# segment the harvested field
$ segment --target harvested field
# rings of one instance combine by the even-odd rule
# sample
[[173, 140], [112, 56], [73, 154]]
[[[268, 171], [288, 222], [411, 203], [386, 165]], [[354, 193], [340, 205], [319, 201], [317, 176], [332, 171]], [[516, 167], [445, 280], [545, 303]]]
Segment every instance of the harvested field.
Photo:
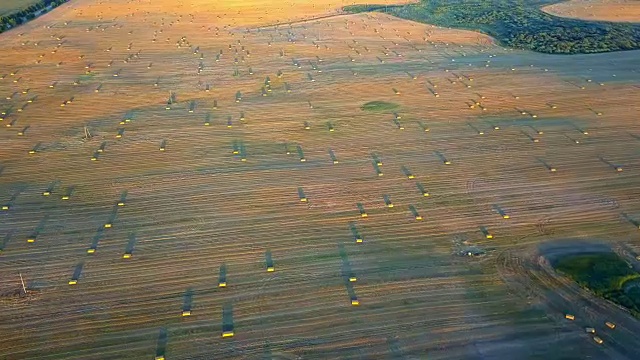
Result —
[[633, 0], [570, 0], [543, 7], [542, 10], [550, 14], [562, 17], [575, 18], [589, 20], [598, 20], [618, 22], [640, 22], [640, 2]]
[[[0, 334], [2, 359], [201, 359], [222, 358], [347, 359], [588, 358], [633, 359], [637, 352], [637, 321], [616, 307], [599, 306], [597, 320], [611, 314], [622, 325], [599, 346], [576, 323], [566, 324], [563, 312], [578, 310], [587, 295], [545, 272], [536, 277], [537, 245], [559, 238], [596, 238], [636, 254], [640, 205], [639, 51], [558, 57], [500, 48], [486, 35], [405, 21], [382, 14], [336, 15], [343, 2], [192, 1], [167, 4], [162, 2], [76, 0], [0, 36], [0, 76], [0, 206]], [[532, 302], [521, 288], [552, 289], [560, 284], [560, 300], [548, 291]], [[370, 103], [378, 104], [374, 112], [362, 109]]]

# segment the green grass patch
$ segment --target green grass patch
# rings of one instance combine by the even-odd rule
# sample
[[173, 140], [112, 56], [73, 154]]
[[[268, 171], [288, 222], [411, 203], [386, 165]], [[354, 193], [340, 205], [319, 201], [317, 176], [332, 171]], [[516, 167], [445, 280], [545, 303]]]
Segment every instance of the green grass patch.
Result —
[[79, 76], [78, 80], [81, 82], [90, 80], [94, 78], [94, 73], [90, 73], [88, 74], [84, 74]]
[[565, 54], [592, 53], [640, 49], [640, 24], [606, 22], [602, 21], [590, 21], [557, 17], [543, 12], [540, 7], [561, 1], [555, 0], [421, 0], [420, 3], [395, 6], [371, 5], [348, 6], [343, 9], [351, 13], [374, 11], [387, 13], [405, 19], [447, 27], [453, 27], [483, 32], [495, 38], [503, 45], [515, 48], [531, 50], [544, 53]]
[[640, 274], [629, 267], [627, 263], [614, 253], [596, 253], [592, 254], [584, 254], [567, 256], [557, 261], [554, 268], [570, 277], [580, 285], [588, 289], [597, 295], [614, 302], [627, 308], [636, 316], [640, 317], [640, 291], [637, 286], [631, 286], [625, 289], [625, 284], [640, 278]]
[[366, 103], [361, 106], [361, 109], [365, 111], [388, 111], [397, 110], [399, 107], [399, 105], [394, 103], [387, 102], [381, 101], [372, 101]]

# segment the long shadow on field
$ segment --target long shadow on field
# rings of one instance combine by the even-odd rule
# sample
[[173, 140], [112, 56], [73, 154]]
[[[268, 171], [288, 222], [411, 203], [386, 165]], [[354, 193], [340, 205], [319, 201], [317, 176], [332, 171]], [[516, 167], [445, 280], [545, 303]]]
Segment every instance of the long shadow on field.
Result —
[[374, 170], [378, 176], [383, 176], [383, 174], [382, 170], [378, 164], [375, 160], [372, 160], [372, 165]]
[[116, 219], [117, 217], [118, 207], [117, 203], [113, 208], [104, 227], [107, 228], [111, 227]]
[[120, 204], [125, 204], [128, 195], [128, 191], [127, 190], [123, 190], [121, 193], [120, 198], [118, 204], [120, 206], [124, 206]]
[[132, 233], [129, 234], [129, 239], [125, 248], [125, 256], [127, 253], [130, 257], [131, 256], [135, 247], [137, 240], [136, 234], [132, 232]]
[[359, 305], [359, 299], [358, 299], [353, 286], [349, 279], [343, 276], [343, 280], [350, 300], [351, 305]]
[[356, 226], [354, 222], [352, 222], [348, 224], [353, 237], [356, 243], [360, 243], [364, 240], [363, 239]]
[[333, 150], [331, 149], [329, 149], [329, 154], [330, 158], [334, 164], [337, 164], [338, 162], [338, 160]]
[[79, 262], [74, 269], [74, 271], [71, 280], [77, 282], [79, 279], [81, 275], [84, 264], [83, 260], [82, 262]]
[[168, 340], [168, 333], [166, 328], [161, 328], [159, 334], [157, 342], [156, 353], [156, 359], [160, 358], [164, 358], [166, 353], [166, 348]]
[[301, 202], [308, 202], [308, 200], [306, 196], [302, 187], [298, 187], [298, 192], [299, 198]]
[[438, 151], [434, 151], [434, 154], [442, 163], [447, 164], [448, 160], [442, 152]]
[[422, 183], [416, 183], [416, 186], [417, 188], [424, 197], [429, 196], [429, 192], [425, 189]]
[[362, 218], [367, 217], [367, 213], [362, 203], [356, 203], [358, 210], [361, 215]]
[[50, 182], [46, 189], [43, 191], [43, 195], [45, 196], [49, 196], [54, 190], [58, 185], [60, 182], [59, 180], [55, 180], [51, 182]]
[[185, 292], [183, 298], [183, 309], [182, 307], [183, 314], [190, 313], [192, 308], [193, 298], [194, 292], [192, 288], [188, 288]]
[[9, 243], [16, 230], [14, 229], [12, 229], [8, 231], [3, 238], [1, 243], [0, 244], [0, 253], [4, 251], [6, 247]]
[[342, 277], [348, 279], [349, 282], [352, 282], [356, 280], [356, 276], [349, 261], [344, 244], [340, 243], [338, 245], [339, 250], [339, 254], [342, 261]]
[[40, 221], [34, 230], [30, 235], [29, 239], [35, 240], [41, 233], [43, 231], [50, 216], [49, 215], [45, 215]]
[[633, 218], [627, 214], [623, 212], [621, 215], [626, 220], [637, 228], [639, 228], [640, 230], [640, 221], [637, 220]]
[[68, 186], [62, 196], [63, 201], [64, 200], [67, 200], [74, 194], [75, 190], [75, 186], [71, 185], [73, 186]]
[[492, 206], [495, 212], [498, 213], [501, 217], [505, 219], [509, 219], [510, 217], [506, 212], [500, 205], [496, 204], [495, 204]]
[[8, 201], [2, 205], [2, 210], [5, 211], [10, 210], [15, 204], [15, 202], [17, 198], [21, 193], [25, 191], [27, 187], [26, 186], [22, 186], [15, 190]]
[[555, 169], [552, 166], [543, 159], [539, 157], [536, 157], [536, 160], [546, 168], [549, 170]]
[[219, 274], [219, 279], [218, 286], [221, 287], [226, 287], [227, 285], [227, 269], [226, 264], [222, 264], [220, 267]]
[[621, 171], [622, 169], [620, 165], [621, 164], [616, 164], [608, 160], [601, 156], [598, 156], [598, 159], [603, 163], [612, 169], [617, 171]]
[[89, 250], [90, 253], [96, 251], [100, 241], [103, 237], [104, 233], [104, 227], [102, 226], [97, 228], [96, 232], [92, 240]]
[[236, 330], [234, 330], [233, 311], [233, 307], [232, 303], [228, 302], [230, 303], [226, 303], [223, 305], [222, 320], [222, 332], [223, 334], [228, 333], [232, 333]]
[[570, 239], [560, 239], [562, 240], [557, 240], [545, 242], [538, 245], [538, 250], [539, 254], [548, 260], [551, 265], [555, 267], [558, 261], [565, 256], [570, 255], [589, 253], [608, 252], [614, 252], [609, 244], [596, 240]]
[[265, 253], [265, 258], [266, 268], [268, 272], [270, 272], [275, 271], [274, 262], [272, 256], [272, 254], [270, 250], [267, 250]]

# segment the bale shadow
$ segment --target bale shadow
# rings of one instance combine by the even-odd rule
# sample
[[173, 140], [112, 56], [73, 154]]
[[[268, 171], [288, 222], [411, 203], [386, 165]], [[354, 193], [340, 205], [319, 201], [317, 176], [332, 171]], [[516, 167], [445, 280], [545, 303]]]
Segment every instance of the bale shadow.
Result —
[[342, 277], [347, 279], [350, 283], [356, 281], [356, 276], [349, 261], [344, 244], [340, 243], [338, 245], [339, 250], [339, 254], [342, 262], [341, 273]]
[[93, 253], [98, 250], [97, 249], [100, 241], [103, 237], [104, 233], [104, 227], [98, 227], [98, 228], [93, 238], [90, 246], [88, 250], [86, 251], [89, 253]]
[[389, 195], [385, 194], [383, 195], [383, 199], [385, 203], [386, 207], [391, 208], [393, 208], [393, 203], [392, 203]]
[[299, 145], [297, 145], [297, 151], [301, 162], [305, 162], [306, 160], [304, 156], [304, 153], [302, 147]]
[[74, 269], [71, 280], [77, 282], [79, 279], [81, 275], [83, 269], [84, 263], [84, 261], [82, 261], [78, 263]]
[[485, 238], [489, 239], [493, 238], [493, 237], [489, 231], [485, 226], [479, 226], [480, 230], [485, 237]]
[[188, 288], [185, 292], [183, 298], [183, 305], [182, 309], [183, 315], [184, 317], [186, 313], [190, 315], [192, 307], [193, 301], [194, 290], [192, 288]]
[[220, 267], [219, 274], [219, 281], [218, 286], [221, 287], [226, 287], [227, 281], [227, 268], [226, 264], [222, 264]]
[[120, 206], [124, 206], [124, 202], [125, 203], [127, 198], [128, 192], [127, 190], [123, 190], [121, 193], [119, 201], [117, 205]]
[[438, 151], [434, 151], [434, 155], [443, 163], [445, 164], [449, 164], [450, 162], [445, 156], [442, 152]]
[[2, 206], [2, 210], [6, 211], [11, 209], [14, 206], [18, 196], [24, 191], [26, 190], [26, 186], [22, 186], [22, 187], [13, 192], [13, 193], [7, 202]]
[[494, 204], [493, 207], [494, 211], [496, 211], [501, 217], [505, 219], [509, 219], [510, 217], [505, 211], [502, 207], [497, 204]]
[[417, 183], [416, 186], [417, 188], [424, 197], [430, 196], [429, 195], [428, 191], [424, 188], [423, 184], [419, 183]]
[[382, 169], [381, 169], [379, 164], [376, 160], [372, 160], [372, 165], [374, 170], [378, 176], [383, 176], [383, 174]]
[[166, 328], [161, 328], [159, 334], [157, 342], [156, 351], [156, 359], [164, 359], [164, 358], [166, 354], [166, 348], [168, 340], [168, 333]]
[[233, 334], [235, 326], [234, 327], [233, 312], [233, 307], [232, 303], [228, 302], [223, 305], [222, 320], [222, 329], [223, 337], [225, 333], [229, 333]]
[[477, 128], [477, 127], [472, 124], [468, 122], [467, 121], [467, 126], [468, 126], [477, 133], [482, 135], [483, 134], [485, 133], [481, 131]]
[[356, 205], [362, 218], [366, 218], [368, 216], [366, 211], [362, 203], [357, 203]]
[[67, 187], [66, 191], [64, 193], [61, 198], [63, 200], [68, 200], [75, 192], [75, 186], [72, 185], [72, 186]]
[[338, 160], [333, 150], [331, 149], [329, 149], [329, 155], [333, 163], [333, 164], [337, 164], [338, 162]]
[[266, 267], [268, 272], [272, 272], [275, 270], [274, 263], [272, 256], [272, 254], [270, 250], [267, 250], [265, 253], [265, 261]]
[[598, 158], [601, 162], [605, 164], [612, 169], [616, 171], [622, 171], [622, 168], [620, 164], [617, 164], [610, 161], [601, 156], [598, 156]]
[[536, 157], [536, 160], [546, 168], [547, 168], [547, 170], [553, 171], [554, 168], [548, 163], [543, 159], [538, 157]]
[[52, 194], [56, 187], [60, 182], [59, 180], [55, 180], [51, 182], [50, 182], [46, 189], [43, 191], [42, 195], [44, 196], [48, 196]]
[[411, 171], [405, 166], [402, 166], [401, 169], [404, 175], [410, 180], [415, 178], [415, 177]]
[[34, 230], [30, 235], [29, 239], [34, 241], [28, 241], [30, 242], [34, 242], [35, 240], [41, 233], [44, 229], [47, 222], [49, 218], [49, 215], [45, 215], [40, 221]]
[[381, 160], [379, 156], [375, 153], [371, 153], [371, 156], [373, 160], [376, 167], [381, 166], [383, 165]]
[[422, 218], [418, 211], [414, 205], [409, 205], [409, 209], [413, 216], [416, 220], [421, 220]]
[[127, 244], [125, 248], [125, 255], [129, 255], [129, 257], [131, 256], [135, 247], [137, 240], [136, 234], [133, 232], [129, 234], [129, 238]]
[[307, 202], [308, 200], [306, 196], [302, 187], [298, 187], [298, 192], [299, 198], [301, 202]]
[[355, 306], [359, 305], [359, 299], [358, 299], [353, 286], [349, 279], [345, 277], [343, 279], [347, 293], [349, 297], [351, 305]]
[[352, 222], [348, 224], [353, 237], [356, 243], [362, 243], [363, 241], [363, 239], [356, 226], [354, 222]]
[[15, 229], [10, 229], [5, 235], [0, 243], [0, 253], [4, 251], [7, 245], [8, 245], [16, 231]]

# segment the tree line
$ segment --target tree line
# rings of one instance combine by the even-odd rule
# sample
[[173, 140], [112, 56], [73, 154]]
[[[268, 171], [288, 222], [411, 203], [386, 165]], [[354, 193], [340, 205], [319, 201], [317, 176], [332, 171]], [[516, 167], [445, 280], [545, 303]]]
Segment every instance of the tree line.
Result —
[[0, 33], [1, 33], [24, 23], [35, 18], [35, 17], [52, 9], [68, 1], [69, 0], [41, 0], [36, 3], [31, 5], [24, 9], [5, 16], [0, 16]]
[[377, 11], [386, 13], [405, 19], [447, 27], [455, 27], [483, 32], [497, 39], [501, 44], [515, 48], [553, 54], [570, 54], [593, 53], [640, 49], [640, 24], [582, 20], [556, 17], [539, 10], [542, 5], [558, 2], [558, 0], [486, 0], [482, 1], [472, 0], [421, 0], [421, 3], [396, 6], [370, 5], [348, 6], [343, 9], [348, 12], [355, 12]]
[[555, 268], [570, 277], [580, 285], [590, 290], [595, 294], [627, 308], [635, 317], [640, 317], [640, 274], [634, 270], [622, 259], [616, 253], [601, 253], [599, 254], [592, 254], [568, 256], [559, 260], [555, 265]]

